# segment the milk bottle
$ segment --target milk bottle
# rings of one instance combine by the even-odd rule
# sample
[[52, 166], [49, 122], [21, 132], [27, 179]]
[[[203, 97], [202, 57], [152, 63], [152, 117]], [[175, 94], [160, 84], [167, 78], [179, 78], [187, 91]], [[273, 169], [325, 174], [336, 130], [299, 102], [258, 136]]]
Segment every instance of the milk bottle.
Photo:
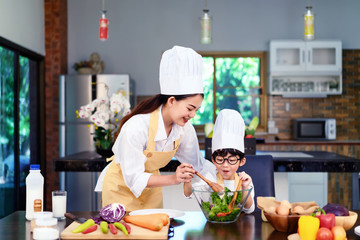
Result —
[[39, 212], [43, 211], [43, 191], [44, 179], [40, 172], [40, 165], [36, 164], [31, 164], [30, 167], [30, 172], [28, 176], [26, 178], [26, 219], [28, 220], [32, 220], [34, 211], [35, 212]]

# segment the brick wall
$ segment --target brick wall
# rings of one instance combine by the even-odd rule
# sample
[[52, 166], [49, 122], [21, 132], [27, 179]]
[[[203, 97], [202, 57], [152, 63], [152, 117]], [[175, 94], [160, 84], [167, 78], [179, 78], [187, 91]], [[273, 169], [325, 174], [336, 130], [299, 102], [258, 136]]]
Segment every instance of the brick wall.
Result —
[[[337, 140], [360, 140], [360, 55], [360, 50], [343, 50], [343, 95], [330, 95], [326, 98], [284, 98], [280, 96], [273, 96], [273, 117], [279, 132], [277, 136], [283, 140], [287, 140], [292, 139], [292, 130], [291, 119], [302, 117], [331, 118], [336, 118], [337, 124]], [[288, 102], [290, 106], [290, 111], [285, 111], [285, 106]]]
[[59, 0], [44, 0], [45, 16], [45, 108], [46, 114], [45, 118], [46, 150], [46, 164], [45, 187], [45, 210], [51, 210], [51, 191], [59, 189], [59, 174], [53, 171], [53, 160], [59, 157], [59, 147], [58, 108], [59, 103], [58, 94], [58, 78], [59, 74], [67, 74], [67, 1]]

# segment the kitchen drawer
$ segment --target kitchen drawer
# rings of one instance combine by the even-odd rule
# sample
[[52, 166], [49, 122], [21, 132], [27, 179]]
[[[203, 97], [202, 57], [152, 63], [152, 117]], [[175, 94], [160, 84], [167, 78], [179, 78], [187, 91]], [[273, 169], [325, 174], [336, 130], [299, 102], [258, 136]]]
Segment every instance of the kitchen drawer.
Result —
[[288, 176], [289, 186], [288, 184], [289, 198], [289, 202], [303, 202], [314, 201], [321, 207], [327, 204], [328, 200], [328, 173], [324, 172], [320, 172], [316, 173], [289, 173]]
[[322, 184], [325, 182], [327, 182], [327, 173], [309, 173], [304, 172], [300, 173], [289, 173], [289, 182], [291, 182], [293, 184]]

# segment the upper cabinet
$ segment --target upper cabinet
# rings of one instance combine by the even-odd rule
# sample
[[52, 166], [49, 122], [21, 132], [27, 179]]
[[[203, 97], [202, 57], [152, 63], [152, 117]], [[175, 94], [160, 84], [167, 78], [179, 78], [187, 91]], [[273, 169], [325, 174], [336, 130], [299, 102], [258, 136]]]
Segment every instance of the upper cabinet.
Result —
[[270, 45], [269, 94], [278, 94], [290, 97], [325, 97], [329, 94], [341, 94], [342, 90], [342, 46], [341, 41], [319, 40], [312, 41], [296, 40], [271, 40]]
[[270, 68], [272, 73], [281, 72], [286, 72], [295, 74], [298, 73], [302, 73], [311, 71], [320, 72], [341, 72], [342, 66], [342, 49], [340, 41], [305, 41], [299, 40], [289, 41], [275, 40], [270, 42]]

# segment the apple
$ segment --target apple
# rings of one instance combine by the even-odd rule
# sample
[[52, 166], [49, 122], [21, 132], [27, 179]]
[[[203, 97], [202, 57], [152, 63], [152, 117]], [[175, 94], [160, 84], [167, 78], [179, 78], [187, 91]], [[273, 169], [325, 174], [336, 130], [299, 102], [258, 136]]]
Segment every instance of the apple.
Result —
[[334, 239], [332, 231], [329, 229], [324, 227], [320, 227], [318, 231], [316, 236], [316, 240], [332, 240]]
[[345, 229], [341, 226], [334, 226], [333, 228], [332, 226], [331, 232], [332, 232], [334, 237], [333, 240], [345, 240], [346, 238], [346, 233]]

